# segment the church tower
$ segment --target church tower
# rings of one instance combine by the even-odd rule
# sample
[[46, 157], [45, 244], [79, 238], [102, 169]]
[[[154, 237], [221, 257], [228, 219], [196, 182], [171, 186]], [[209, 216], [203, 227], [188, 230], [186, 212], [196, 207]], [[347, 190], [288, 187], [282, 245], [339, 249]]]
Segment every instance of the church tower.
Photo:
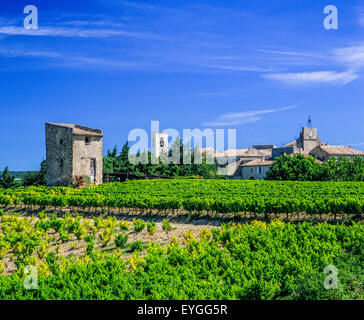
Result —
[[307, 127], [303, 127], [300, 134], [299, 143], [298, 147], [303, 149], [302, 150], [306, 153], [308, 153], [321, 143], [321, 141], [318, 136], [317, 129], [312, 126], [312, 123], [310, 115], [309, 117]]
[[152, 138], [151, 143], [152, 155], [154, 155], [156, 159], [157, 158], [163, 153], [167, 154], [168, 152], [168, 134], [164, 132], [152, 132]]

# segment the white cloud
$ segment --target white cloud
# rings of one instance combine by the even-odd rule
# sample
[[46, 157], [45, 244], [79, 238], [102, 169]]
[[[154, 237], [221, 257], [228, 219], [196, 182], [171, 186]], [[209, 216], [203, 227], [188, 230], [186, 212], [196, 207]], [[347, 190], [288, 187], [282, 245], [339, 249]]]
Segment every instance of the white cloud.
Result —
[[364, 45], [359, 45], [361, 46], [355, 46], [344, 48], [339, 48], [333, 51], [336, 57], [336, 59], [342, 63], [347, 65], [352, 68], [355, 68], [364, 66]]
[[296, 107], [297, 106], [287, 106], [289, 107], [285, 107], [273, 109], [257, 110], [251, 111], [247, 111], [236, 113], [228, 113], [221, 116], [222, 119], [227, 119], [242, 118], [246, 118], [253, 117], [259, 115], [265, 114], [278, 112], [292, 109]]
[[345, 68], [345, 71], [328, 70], [320, 71], [288, 72], [282, 73], [271, 73], [262, 75], [263, 78], [273, 80], [292, 85], [316, 84], [337, 85], [345, 85], [355, 80], [360, 76], [360, 72], [364, 64], [364, 45], [353, 46], [341, 48], [337, 48], [332, 51], [330, 56], [321, 55], [309, 52], [303, 53], [287, 51], [260, 51], [269, 53], [289, 56], [292, 55], [300, 55], [315, 58], [324, 58], [331, 63], [335, 62], [337, 67]]
[[288, 51], [270, 50], [257, 50], [257, 52], [265, 53], [267, 54], [279, 56], [298, 56], [314, 58], [327, 58], [327, 56], [313, 52], [306, 52], [292, 51]]
[[227, 113], [220, 116], [218, 118], [216, 121], [208, 122], [203, 123], [203, 126], [212, 127], [218, 127], [227, 126], [225, 127], [236, 125], [255, 122], [261, 120], [261, 116], [260, 115], [278, 112], [288, 110], [296, 108], [297, 104], [292, 106], [289, 106], [280, 108], [272, 109], [258, 110], [246, 111], [235, 113]]
[[358, 78], [359, 75], [351, 71], [340, 72], [332, 71], [319, 71], [315, 72], [311, 72], [289, 73], [277, 73], [262, 75], [265, 79], [275, 80], [290, 84], [346, 84]]
[[[137, 69], [150, 67], [150, 64], [143, 63], [125, 60], [111, 59], [97, 57], [83, 56], [71, 53], [67, 53], [61, 54], [57, 52], [51, 51], [23, 50], [25, 49], [10, 49], [0, 48], [0, 57], [13, 58], [19, 57], [32, 58], [50, 58], [54, 61], [46, 66], [53, 68], [63, 67], [67, 67], [75, 69], [88, 69], [101, 68], [112, 71], [116, 70]], [[43, 67], [47, 65], [44, 63]]]
[[254, 66], [238, 66], [220, 65], [222, 66], [216, 65], [201, 65], [204, 67], [220, 69], [227, 70], [238, 71], [242, 71], [261, 72], [271, 72], [274, 70], [271, 68], [266, 68]]
[[56, 52], [50, 51], [42, 51], [26, 50], [12, 49], [8, 49], [0, 48], [0, 56], [7, 57], [7, 58], [22, 57], [29, 57], [58, 58], [62, 57], [62, 55]]
[[124, 31], [120, 30], [108, 29], [84, 29], [78, 28], [56, 27], [43, 27], [35, 30], [31, 29], [26, 29], [22, 27], [14, 26], [4, 26], [0, 28], [0, 35], [11, 35], [34, 36], [66, 37], [93, 38], [105, 38], [115, 36], [122, 36], [140, 38], [145, 38], [157, 40], [169, 40], [168, 38], [153, 34], [149, 33], [144, 33]]
[[350, 143], [346, 145], [353, 147], [351, 146], [360, 146], [364, 145], [364, 142], [360, 142], [358, 143]]

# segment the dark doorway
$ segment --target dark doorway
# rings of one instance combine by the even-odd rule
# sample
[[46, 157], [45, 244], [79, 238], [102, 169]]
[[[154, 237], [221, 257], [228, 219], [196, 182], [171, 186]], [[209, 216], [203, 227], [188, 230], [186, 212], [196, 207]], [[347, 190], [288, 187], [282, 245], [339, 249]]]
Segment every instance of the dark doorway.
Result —
[[96, 182], [96, 159], [90, 159], [90, 175], [91, 181], [94, 185]]

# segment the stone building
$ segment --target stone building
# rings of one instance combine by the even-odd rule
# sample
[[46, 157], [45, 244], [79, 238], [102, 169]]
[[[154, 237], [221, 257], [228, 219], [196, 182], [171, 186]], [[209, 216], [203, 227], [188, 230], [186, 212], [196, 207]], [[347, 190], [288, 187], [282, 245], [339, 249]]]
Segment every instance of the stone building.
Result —
[[350, 160], [354, 158], [355, 156], [359, 156], [364, 157], [364, 152], [359, 150], [354, 149], [350, 147], [342, 146], [321, 145], [317, 146], [312, 150], [311, 149], [310, 155], [317, 157], [318, 160], [325, 161], [333, 158], [346, 157], [350, 159]]
[[248, 180], [263, 180], [266, 174], [273, 162], [274, 161], [268, 160], [262, 160], [256, 159], [241, 165], [240, 175], [241, 179]]
[[103, 159], [102, 155], [103, 141], [103, 134], [101, 130], [89, 128], [75, 124], [45, 123], [46, 147], [47, 179], [47, 185], [52, 186], [65, 186], [70, 185], [81, 179], [95, 185], [102, 183], [103, 175]]
[[299, 153], [304, 154], [309, 154], [311, 150], [312, 150], [317, 146], [321, 144], [321, 141], [317, 133], [317, 128], [309, 127], [303, 127], [300, 133], [299, 138], [287, 144], [277, 148], [272, 148], [272, 157], [275, 158], [280, 156], [284, 154], [295, 154]]
[[317, 162], [325, 161], [335, 157], [345, 157], [352, 159], [356, 156], [364, 157], [364, 152], [345, 146], [334, 146], [322, 144], [317, 132], [317, 128], [310, 127], [302, 127], [299, 138], [287, 144], [280, 147], [277, 147], [273, 145], [254, 145], [252, 149], [246, 149], [250, 151], [240, 152], [236, 162], [229, 164], [226, 168], [225, 172], [230, 179], [256, 179], [260, 180], [264, 178], [267, 172], [272, 164], [274, 159], [284, 154], [291, 155], [298, 154], [302, 154], [306, 156], [312, 156], [317, 157]]
[[168, 134], [164, 132], [152, 132], [151, 143], [152, 155], [156, 158], [161, 157], [159, 156], [163, 153], [168, 154]]

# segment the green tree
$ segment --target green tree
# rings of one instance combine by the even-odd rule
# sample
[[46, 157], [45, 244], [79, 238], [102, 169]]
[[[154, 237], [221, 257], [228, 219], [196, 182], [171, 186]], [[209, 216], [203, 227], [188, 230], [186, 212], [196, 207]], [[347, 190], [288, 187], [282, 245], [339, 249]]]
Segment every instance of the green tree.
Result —
[[352, 161], [346, 157], [334, 158], [329, 160], [322, 163], [320, 175], [320, 180], [331, 181], [364, 181], [364, 159], [359, 156], [355, 156]]
[[290, 180], [309, 181], [318, 180], [320, 175], [320, 164], [314, 157], [310, 156], [306, 156], [301, 154], [289, 155], [285, 155], [285, 154], [275, 159], [272, 165], [266, 175], [265, 180]]
[[36, 185], [34, 186], [46, 185], [46, 160], [44, 160], [41, 162], [41, 166], [40, 171], [32, 172], [27, 173], [23, 178], [22, 180], [22, 184], [23, 186], [27, 186]]
[[15, 177], [11, 175], [9, 171], [7, 166], [6, 166], [3, 173], [2, 172], [2, 176], [0, 180], [0, 186], [4, 188], [10, 188], [15, 186], [16, 185], [15, 181], [14, 183]]

